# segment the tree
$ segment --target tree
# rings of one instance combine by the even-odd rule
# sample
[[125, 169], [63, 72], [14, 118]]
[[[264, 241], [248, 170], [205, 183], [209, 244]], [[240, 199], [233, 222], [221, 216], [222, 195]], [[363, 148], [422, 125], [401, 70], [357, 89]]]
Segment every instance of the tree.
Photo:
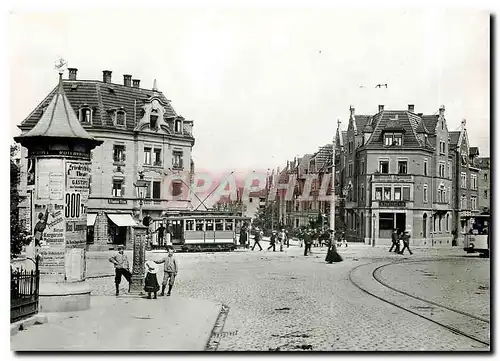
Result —
[[14, 158], [19, 149], [17, 145], [13, 145], [10, 150], [10, 224], [11, 254], [11, 258], [14, 258], [20, 254], [24, 246], [28, 245], [30, 241], [25, 234], [25, 229], [21, 226], [19, 216], [19, 204], [24, 198], [19, 195], [18, 190], [18, 186], [20, 179], [20, 170]]
[[270, 230], [273, 228], [277, 228], [279, 224], [279, 216], [278, 209], [273, 203], [269, 203], [263, 208], [259, 209], [253, 222], [254, 225], [264, 230]]

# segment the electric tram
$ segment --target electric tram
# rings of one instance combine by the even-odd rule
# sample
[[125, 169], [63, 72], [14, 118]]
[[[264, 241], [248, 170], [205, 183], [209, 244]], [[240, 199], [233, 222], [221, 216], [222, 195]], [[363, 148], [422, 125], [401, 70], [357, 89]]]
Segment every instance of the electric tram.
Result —
[[171, 243], [177, 251], [187, 252], [194, 251], [198, 252], [207, 251], [231, 251], [237, 248], [239, 235], [241, 228], [244, 223], [250, 223], [251, 218], [230, 212], [216, 211], [183, 211], [171, 214], [167, 214], [164, 218], [153, 218], [151, 235], [153, 248], [161, 249], [166, 247], [166, 236], [160, 245], [157, 229], [162, 223], [171, 234]]
[[465, 219], [469, 225], [469, 229], [464, 237], [464, 250], [468, 253], [479, 253], [483, 257], [489, 257], [490, 239], [490, 215], [476, 215], [474, 216], [469, 216], [461, 218]]

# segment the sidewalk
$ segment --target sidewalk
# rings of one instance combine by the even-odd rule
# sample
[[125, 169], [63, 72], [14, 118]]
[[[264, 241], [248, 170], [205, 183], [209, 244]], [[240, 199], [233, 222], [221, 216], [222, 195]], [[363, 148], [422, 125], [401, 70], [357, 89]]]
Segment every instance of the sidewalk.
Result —
[[11, 351], [203, 351], [211, 334], [222, 306], [221, 304], [209, 301], [202, 301], [173, 295], [150, 300], [141, 298], [105, 296], [91, 296], [91, 310], [63, 313], [47, 313], [49, 323], [42, 325], [35, 325], [11, 337]]

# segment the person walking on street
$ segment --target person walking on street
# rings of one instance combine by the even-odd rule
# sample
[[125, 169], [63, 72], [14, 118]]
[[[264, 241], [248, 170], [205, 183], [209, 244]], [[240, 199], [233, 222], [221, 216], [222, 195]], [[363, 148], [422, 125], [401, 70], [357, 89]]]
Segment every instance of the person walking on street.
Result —
[[342, 232], [341, 239], [341, 245], [345, 245], [345, 247], [348, 247], [347, 240], [344, 232]]
[[310, 229], [305, 232], [304, 239], [305, 246], [304, 249], [304, 256], [306, 256], [311, 253], [311, 247], [313, 242], [312, 237], [311, 231]]
[[263, 236], [263, 232], [258, 228], [257, 227], [256, 232], [254, 238], [254, 244], [252, 248], [252, 252], [254, 250], [256, 245], [258, 245], [261, 251], [263, 250], [260, 244], [260, 240], [261, 241]]
[[333, 230], [329, 230], [330, 235], [328, 244], [328, 248], [327, 255], [325, 261], [330, 264], [334, 262], [339, 262], [343, 261], [342, 257], [338, 254], [337, 249], [337, 243], [334, 236], [334, 232]]
[[270, 239], [270, 245], [267, 249], [268, 251], [272, 248], [274, 253], [275, 251], [276, 253], [276, 248], [277, 232], [275, 231], [273, 231], [271, 236]]
[[286, 235], [284, 231], [284, 229], [282, 229], [280, 233], [279, 232], [278, 236], [280, 247], [280, 252], [283, 252], [283, 246], [285, 242]]
[[394, 252], [397, 253], [399, 253], [399, 239], [397, 231], [397, 229], [394, 229], [391, 235], [392, 244], [390, 248], [389, 252], [392, 252], [394, 247]]
[[153, 291], [154, 295], [154, 299], [157, 299], [157, 291], [158, 293], [160, 287], [159, 286], [157, 278], [157, 269], [156, 265], [154, 261], [147, 261], [146, 264], [146, 272], [145, 285], [144, 289], [148, 294], [148, 299], [151, 299], [151, 294]]
[[291, 247], [290, 246], [290, 240], [289, 235], [287, 230], [285, 230], [285, 239], [287, 248]]
[[163, 223], [161, 223], [159, 228], [152, 233], [158, 233], [158, 245], [160, 248], [163, 247], [163, 241], [165, 233], [166, 228], [164, 227]]
[[131, 275], [129, 268], [129, 262], [127, 257], [124, 253], [122, 246], [118, 246], [118, 253], [110, 258], [109, 261], [114, 264], [115, 270], [115, 280], [116, 296], [120, 295], [119, 294], [119, 286], [121, 282], [122, 275], [124, 276], [129, 284], [129, 289], [130, 291]]
[[175, 282], [175, 279], [178, 273], [178, 264], [174, 255], [174, 249], [172, 246], [168, 246], [168, 255], [162, 259], [154, 262], [157, 264], [161, 264], [164, 263], [164, 275], [163, 279], [162, 284], [161, 296], [164, 296], [165, 290], [167, 283], [169, 286], [167, 296], [170, 296], [173, 287]]
[[409, 231], [405, 231], [402, 237], [403, 245], [403, 247], [400, 253], [398, 254], [403, 254], [405, 249], [409, 249], [408, 250], [411, 256], [414, 253], [410, 250], [409, 246], [410, 240], [410, 236]]
[[247, 248], [248, 232], [247, 234], [248, 228], [248, 224], [245, 222], [241, 228], [240, 233], [240, 246]]

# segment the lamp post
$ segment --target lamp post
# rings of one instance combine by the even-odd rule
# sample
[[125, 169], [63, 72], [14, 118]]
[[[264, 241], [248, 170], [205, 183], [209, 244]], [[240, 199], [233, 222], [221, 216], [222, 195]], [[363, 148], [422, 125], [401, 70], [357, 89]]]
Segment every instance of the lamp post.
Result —
[[[144, 270], [146, 246], [146, 235], [147, 227], [140, 224], [134, 227], [133, 252], [133, 261], [131, 282], [129, 290], [131, 294], [139, 295], [143, 295], [144, 279]], [[143, 202], [145, 198], [148, 185], [148, 182], [143, 179], [143, 172], [139, 172], [139, 179], [134, 184], [139, 202], [139, 220], [141, 223], [143, 216], [142, 212]]]

